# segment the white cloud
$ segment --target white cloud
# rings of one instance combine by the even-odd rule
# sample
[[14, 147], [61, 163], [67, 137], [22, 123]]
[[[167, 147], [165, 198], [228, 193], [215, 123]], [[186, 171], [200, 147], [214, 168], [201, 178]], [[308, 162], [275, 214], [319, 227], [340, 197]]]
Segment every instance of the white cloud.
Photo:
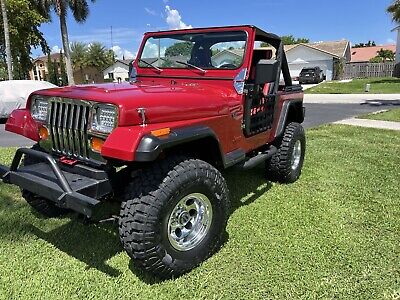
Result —
[[389, 38], [386, 40], [387, 44], [396, 44], [396, 42], [393, 38]]
[[130, 51], [126, 49], [124, 49], [119, 46], [116, 46], [112, 47], [112, 49], [114, 52], [117, 59], [124, 59], [122, 58], [129, 59], [134, 59], [136, 56], [136, 52], [135, 54]]
[[156, 11], [153, 10], [149, 8], [146, 7], [144, 8], [145, 10], [148, 14], [153, 16], [157, 15]]
[[192, 26], [190, 25], [188, 25], [182, 21], [182, 18], [178, 10], [174, 9], [173, 9], [168, 5], [166, 5], [165, 9], [166, 15], [167, 13], [166, 22], [170, 29], [183, 29], [192, 28]]
[[[158, 52], [159, 52], [157, 43], [156, 45], [150, 42], [148, 42], [143, 50], [142, 58], [154, 58], [158, 57]], [[163, 57], [165, 56], [166, 47], [161, 47], [160, 50], [160, 56]]]
[[51, 54], [58, 53], [60, 53], [61, 49], [58, 45], [56, 45], [52, 47], [51, 50]]

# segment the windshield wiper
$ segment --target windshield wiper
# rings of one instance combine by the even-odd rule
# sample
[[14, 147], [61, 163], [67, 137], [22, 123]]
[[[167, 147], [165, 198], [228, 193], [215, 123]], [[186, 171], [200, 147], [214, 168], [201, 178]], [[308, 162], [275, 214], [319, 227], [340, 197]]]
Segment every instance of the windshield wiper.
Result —
[[[199, 67], [194, 65], [187, 62], [180, 61], [173, 59], [172, 60], [173, 62], [179, 64], [180, 64], [196, 69], [200, 71], [204, 74], [206, 73], [206, 70], [203, 69]], [[160, 59], [166, 62], [169, 62], [169, 60], [165, 59], [160, 57]]]
[[138, 61], [143, 63], [155, 69], [156, 70], [161, 73], [164, 70], [160, 68], [152, 64], [157, 61], [157, 60], [152, 63], [150, 63], [142, 59], [138, 58]]
[[177, 63], [180, 64], [196, 69], [200, 71], [204, 74], [207, 72], [206, 70], [199, 67], [195, 65], [191, 64], [190, 63], [176, 60], [174, 60], [176, 64]]

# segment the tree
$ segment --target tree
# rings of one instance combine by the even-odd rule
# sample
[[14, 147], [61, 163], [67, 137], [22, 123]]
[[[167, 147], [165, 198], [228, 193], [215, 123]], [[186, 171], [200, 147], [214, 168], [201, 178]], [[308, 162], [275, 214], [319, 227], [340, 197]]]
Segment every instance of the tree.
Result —
[[284, 44], [286, 45], [290, 45], [302, 43], [308, 43], [311, 41], [307, 38], [296, 38], [292, 35], [286, 35], [281, 37]]
[[167, 57], [180, 56], [180, 55], [185, 56], [190, 56], [193, 47], [193, 43], [189, 42], [179, 42], [167, 48], [165, 52], [165, 56]]
[[394, 0], [392, 4], [387, 8], [387, 12], [391, 14], [392, 14], [392, 18], [394, 22], [400, 23], [400, 0]]
[[[39, 48], [46, 54], [49, 50], [47, 43], [39, 29], [40, 25], [48, 21], [45, 17], [42, 16], [30, 0], [6, 0], [6, 5], [8, 16], [13, 16], [8, 19], [8, 25], [10, 41], [11, 56], [13, 63], [13, 72], [12, 77], [15, 79], [25, 79], [29, 78], [29, 71], [33, 67], [32, 62], [30, 57], [32, 48]], [[6, 43], [4, 31], [4, 27], [0, 25], [0, 64], [6, 68], [6, 60], [7, 56], [6, 51]], [[0, 13], [1, 23], [3, 22], [2, 15]]]
[[58, 86], [59, 84], [59, 65], [57, 61], [55, 59], [53, 62], [53, 76], [52, 83]]
[[79, 42], [73, 42], [71, 45], [71, 58], [74, 70], [79, 70], [81, 75], [81, 78], [83, 78], [83, 69], [86, 67], [87, 63], [87, 46], [85, 43]]
[[59, 85], [62, 86], [64, 86], [68, 84], [68, 78], [66, 72], [64, 57], [63, 53], [60, 50], [60, 73], [61, 83], [59, 80]]
[[[71, 60], [70, 51], [68, 32], [66, 19], [67, 17], [68, 8], [70, 9], [73, 15], [75, 20], [79, 23], [84, 23], [89, 15], [89, 8], [88, 1], [84, 0], [33, 0], [40, 8], [42, 13], [50, 19], [50, 14], [53, 8], [59, 18], [60, 24], [60, 28], [64, 52], [65, 58], [67, 75], [69, 84], [72, 85], [74, 84], [73, 71]], [[89, 0], [94, 4], [95, 0]]]
[[[292, 35], [284, 35], [286, 36], [282, 36], [281, 38], [285, 46], [286, 45], [291, 45], [303, 43], [308, 43], [311, 41], [307, 38], [296, 38]], [[268, 43], [262, 42], [260, 46], [263, 47], [270, 47], [270, 45]]]
[[88, 48], [87, 53], [86, 66], [89, 66], [97, 68], [98, 70], [102, 70], [110, 65], [114, 63], [113, 58], [111, 51], [108, 51], [105, 46], [98, 42], [93, 42]]
[[375, 41], [368, 41], [368, 43], [359, 43], [354, 45], [353, 48], [357, 48], [370, 47], [376, 46], [376, 45]]
[[6, 4], [6, 0], [0, 0], [3, 20], [4, 30], [5, 43], [6, 53], [6, 59], [8, 74], [8, 79], [11, 80], [13, 79], [12, 61], [11, 50], [10, 42], [9, 27], [7, 12]]
[[393, 51], [386, 49], [381, 48], [377, 53], [377, 56], [371, 59], [370, 62], [377, 63], [389, 61], [394, 61], [395, 59], [395, 54]]

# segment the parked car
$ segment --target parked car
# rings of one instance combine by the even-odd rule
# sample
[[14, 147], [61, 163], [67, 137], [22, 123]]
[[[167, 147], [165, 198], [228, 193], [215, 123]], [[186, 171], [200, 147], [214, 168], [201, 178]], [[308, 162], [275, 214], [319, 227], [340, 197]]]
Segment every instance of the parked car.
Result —
[[[33, 209], [47, 216], [59, 216], [71, 210], [90, 218], [105, 201], [120, 202], [120, 213], [110, 214], [119, 224], [119, 236], [125, 250], [138, 266], [159, 277], [165, 278], [177, 276], [194, 268], [221, 247], [231, 207], [228, 186], [220, 170], [234, 167], [243, 172], [264, 164], [266, 179], [283, 183], [293, 183], [300, 177], [306, 148], [305, 132], [301, 124], [304, 120], [303, 91], [301, 85], [293, 85], [282, 42], [278, 36], [252, 26], [221, 27], [151, 32], [145, 34], [130, 77], [130, 83], [77, 86], [35, 92], [30, 96], [26, 108], [14, 111], [6, 124], [6, 130], [29, 137], [38, 143], [32, 149], [18, 148], [11, 167], [0, 165], [0, 176], [4, 182], [20, 186], [23, 196]], [[240, 58], [222, 65], [212, 65], [212, 50], [223, 46], [237, 48]], [[254, 51], [259, 42], [269, 43], [279, 55], [272, 59], [272, 50]], [[176, 47], [180, 53], [168, 56], [168, 51], [159, 51], [164, 47], [174, 47], [183, 43], [191, 47], [188, 55], [187, 47]], [[23, 164], [18, 166], [24, 154]], [[283, 82], [279, 84], [282, 72]]]
[[45, 81], [19, 80], [14, 80], [10, 81], [4, 81], [0, 82], [0, 119], [4, 118], [8, 118], [12, 111], [21, 108], [25, 108], [27, 100], [30, 94], [35, 91], [57, 87], [53, 84]]
[[302, 84], [310, 83], [317, 84], [323, 81], [324, 80], [324, 76], [323, 71], [319, 68], [321, 67], [313, 67], [309, 68], [303, 68], [300, 73], [299, 78], [299, 83]]

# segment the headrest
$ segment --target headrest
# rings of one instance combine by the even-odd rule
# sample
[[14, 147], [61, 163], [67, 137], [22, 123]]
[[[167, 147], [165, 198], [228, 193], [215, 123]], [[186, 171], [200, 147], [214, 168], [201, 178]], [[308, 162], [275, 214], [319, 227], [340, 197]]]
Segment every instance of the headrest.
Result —
[[273, 55], [273, 51], [270, 49], [269, 49], [265, 51], [266, 55], [266, 57], [265, 58], [269, 60], [270, 59], [271, 59]]

